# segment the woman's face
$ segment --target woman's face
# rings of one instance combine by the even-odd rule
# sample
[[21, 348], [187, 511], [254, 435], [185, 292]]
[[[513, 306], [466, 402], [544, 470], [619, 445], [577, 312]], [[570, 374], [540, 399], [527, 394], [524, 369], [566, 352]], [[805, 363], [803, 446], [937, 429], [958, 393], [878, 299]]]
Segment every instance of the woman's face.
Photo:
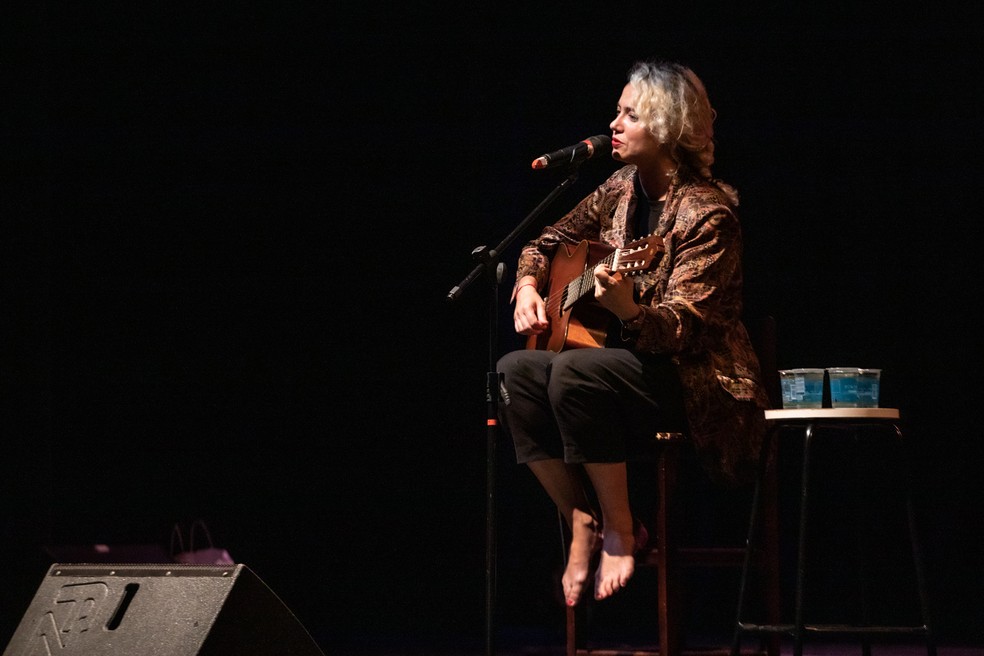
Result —
[[636, 111], [637, 90], [630, 84], [626, 84], [618, 102], [617, 115], [610, 124], [612, 132], [612, 157], [618, 161], [628, 164], [634, 164], [642, 166], [655, 161], [660, 145]]

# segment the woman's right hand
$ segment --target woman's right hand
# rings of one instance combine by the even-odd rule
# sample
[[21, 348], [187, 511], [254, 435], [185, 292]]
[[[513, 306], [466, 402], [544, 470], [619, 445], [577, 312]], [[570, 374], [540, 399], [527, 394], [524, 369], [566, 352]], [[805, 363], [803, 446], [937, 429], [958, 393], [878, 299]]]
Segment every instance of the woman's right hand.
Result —
[[549, 326], [549, 321], [547, 317], [544, 301], [538, 292], [535, 284], [522, 284], [517, 290], [515, 299], [514, 320], [514, 325], [516, 332], [522, 335], [536, 335], [545, 331]]

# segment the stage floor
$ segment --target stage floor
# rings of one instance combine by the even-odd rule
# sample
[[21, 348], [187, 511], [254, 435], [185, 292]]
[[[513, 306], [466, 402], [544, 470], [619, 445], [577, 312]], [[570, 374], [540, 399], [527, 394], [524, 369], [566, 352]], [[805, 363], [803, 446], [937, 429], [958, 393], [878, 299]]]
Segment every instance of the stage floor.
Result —
[[[486, 656], [488, 650], [483, 636], [463, 638], [443, 637], [428, 638], [424, 637], [403, 638], [396, 636], [377, 635], [342, 639], [333, 644], [329, 641], [322, 643], [327, 656]], [[550, 635], [536, 630], [512, 629], [507, 627], [500, 630], [491, 650], [492, 656], [565, 656], [565, 647], [562, 636]], [[804, 643], [803, 656], [862, 656], [860, 641], [823, 639]], [[871, 656], [926, 656], [927, 650], [925, 642], [893, 640], [872, 641]], [[716, 656], [727, 656], [730, 645], [727, 637], [692, 638], [684, 654], [704, 654]], [[638, 642], [622, 645], [607, 643], [603, 646], [593, 645], [587, 653], [593, 656], [633, 656], [635, 650], [642, 648], [656, 649], [656, 646]], [[984, 656], [984, 646], [937, 644], [937, 656]], [[780, 656], [793, 656], [792, 641], [784, 639], [781, 646]], [[752, 639], [742, 645], [750, 651], [755, 643]]]

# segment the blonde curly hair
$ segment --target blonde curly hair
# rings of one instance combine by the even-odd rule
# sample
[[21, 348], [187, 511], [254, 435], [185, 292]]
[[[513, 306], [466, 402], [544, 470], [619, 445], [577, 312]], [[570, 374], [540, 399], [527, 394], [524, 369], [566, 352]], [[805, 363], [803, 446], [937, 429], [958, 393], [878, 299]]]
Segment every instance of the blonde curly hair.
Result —
[[692, 70], [685, 66], [674, 63], [652, 60], [636, 62], [628, 72], [628, 81], [637, 90], [636, 110], [651, 132], [659, 142], [669, 145], [672, 158], [680, 165], [690, 169], [702, 178], [711, 178], [711, 167], [714, 162], [713, 124], [716, 114], [710, 103], [703, 83]]

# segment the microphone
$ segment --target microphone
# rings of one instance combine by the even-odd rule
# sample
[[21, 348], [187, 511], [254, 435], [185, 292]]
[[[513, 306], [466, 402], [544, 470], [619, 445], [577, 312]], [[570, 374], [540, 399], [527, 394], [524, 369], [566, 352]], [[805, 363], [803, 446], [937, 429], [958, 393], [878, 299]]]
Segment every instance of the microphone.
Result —
[[583, 140], [575, 144], [544, 155], [532, 161], [532, 168], [536, 170], [552, 168], [568, 165], [575, 165], [600, 153], [611, 153], [611, 137], [607, 135], [596, 135]]

